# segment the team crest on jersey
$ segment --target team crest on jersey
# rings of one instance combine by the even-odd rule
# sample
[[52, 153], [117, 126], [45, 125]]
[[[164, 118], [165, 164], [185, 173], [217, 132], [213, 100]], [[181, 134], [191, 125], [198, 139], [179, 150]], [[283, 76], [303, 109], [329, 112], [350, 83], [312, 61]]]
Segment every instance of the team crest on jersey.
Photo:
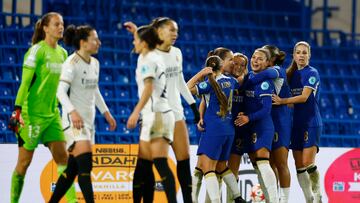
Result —
[[199, 85], [199, 86], [201, 89], [205, 89], [207, 87], [207, 83], [205, 82], [201, 82]]
[[304, 141], [307, 142], [309, 138], [308, 137], [308, 131], [305, 131], [304, 134]]
[[267, 82], [262, 82], [261, 87], [262, 90], [268, 90], [269, 88], [269, 83]]
[[314, 85], [316, 82], [316, 78], [313, 76], [312, 75], [309, 79], [309, 83], [312, 85]]
[[275, 132], [273, 142], [278, 142], [279, 138], [279, 136], [277, 132]]
[[257, 135], [258, 134], [254, 133], [252, 135], [252, 142], [254, 145], [257, 141]]

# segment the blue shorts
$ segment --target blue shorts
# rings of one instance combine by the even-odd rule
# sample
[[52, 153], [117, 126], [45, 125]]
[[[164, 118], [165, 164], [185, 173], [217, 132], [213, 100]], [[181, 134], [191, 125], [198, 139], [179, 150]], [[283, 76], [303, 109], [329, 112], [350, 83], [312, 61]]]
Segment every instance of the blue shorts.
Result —
[[272, 143], [274, 135], [274, 130], [272, 129], [256, 130], [252, 129], [246, 134], [245, 141], [245, 148], [246, 152], [250, 153], [255, 152], [260, 149], [266, 147], [264, 148], [268, 149], [270, 152], [272, 148]]
[[294, 150], [298, 150], [302, 151], [304, 148], [308, 148], [313, 146], [317, 146], [318, 148], [321, 133], [322, 131], [322, 126], [318, 126], [320, 127], [303, 127], [301, 128], [297, 127], [292, 129], [290, 148], [290, 149]]
[[276, 124], [274, 125], [275, 129], [274, 137], [272, 145], [272, 150], [275, 150], [281, 147], [289, 148], [291, 137], [291, 126], [289, 125], [276, 125]]
[[197, 155], [205, 154], [206, 155], [213, 160], [226, 161], [229, 159], [230, 154], [231, 146], [233, 142], [234, 136], [233, 134], [229, 135], [214, 136], [210, 136], [207, 134], [202, 134], [201, 138], [200, 139], [198, 148], [197, 153]]
[[244, 125], [246, 126], [239, 127], [235, 127], [235, 134], [231, 149], [231, 154], [235, 154], [241, 156], [245, 153], [245, 148], [244, 150], [245, 144], [245, 136], [248, 132], [248, 125]]

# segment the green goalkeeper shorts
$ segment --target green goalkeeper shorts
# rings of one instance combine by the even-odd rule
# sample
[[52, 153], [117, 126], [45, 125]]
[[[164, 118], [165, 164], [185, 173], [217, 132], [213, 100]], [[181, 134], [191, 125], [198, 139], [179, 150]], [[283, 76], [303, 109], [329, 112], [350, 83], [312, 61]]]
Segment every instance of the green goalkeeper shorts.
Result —
[[46, 145], [46, 144], [50, 142], [61, 141], [65, 141], [65, 138], [62, 127], [60, 115], [58, 114], [50, 118], [46, 118], [35, 116], [30, 116], [25, 113], [22, 113], [22, 117], [24, 121], [24, 126], [20, 128], [18, 140], [19, 147], [23, 146], [27, 150], [32, 151], [37, 147], [40, 142]]

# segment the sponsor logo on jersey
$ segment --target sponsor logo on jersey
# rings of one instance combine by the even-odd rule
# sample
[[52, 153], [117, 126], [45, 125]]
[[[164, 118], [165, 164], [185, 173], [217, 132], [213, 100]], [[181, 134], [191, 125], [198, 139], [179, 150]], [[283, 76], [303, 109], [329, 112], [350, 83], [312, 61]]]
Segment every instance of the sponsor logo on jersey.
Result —
[[293, 88], [292, 90], [291, 88], [291, 93], [296, 96], [297, 95], [298, 95], [302, 94], [303, 88]]
[[59, 74], [61, 73], [62, 65], [61, 63], [57, 63], [47, 62], [46, 64], [46, 68], [49, 69], [50, 73], [54, 73]]
[[85, 89], [92, 89], [96, 88], [98, 84], [98, 80], [97, 78], [93, 79], [82, 78], [82, 85], [83, 85]]
[[262, 82], [261, 87], [262, 90], [268, 90], [269, 88], [269, 83], [267, 82]]
[[246, 98], [247, 97], [255, 97], [255, 92], [253, 91], [245, 91]]
[[177, 66], [172, 66], [174, 67], [167, 67], [165, 71], [166, 75], [166, 78], [178, 77], [179, 72], [180, 74], [179, 69], [181, 69]]

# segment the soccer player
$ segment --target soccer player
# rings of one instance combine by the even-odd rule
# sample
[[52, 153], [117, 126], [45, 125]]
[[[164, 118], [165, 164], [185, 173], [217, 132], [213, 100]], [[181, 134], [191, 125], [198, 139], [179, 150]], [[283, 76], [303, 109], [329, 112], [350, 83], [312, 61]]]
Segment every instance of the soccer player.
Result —
[[293, 154], [297, 171], [297, 175], [299, 183], [302, 189], [307, 202], [321, 202], [320, 180], [319, 173], [315, 164], [315, 157], [319, 150], [318, 146], [322, 127], [322, 122], [318, 105], [319, 99], [319, 93], [320, 79], [318, 71], [309, 64], [311, 53], [310, 45], [306, 41], [301, 41], [295, 44], [293, 54], [293, 61], [287, 72], [290, 87], [293, 97], [287, 98], [281, 98], [277, 95], [273, 95], [273, 103], [278, 105], [289, 104], [294, 104], [293, 122], [290, 148], [293, 150]]
[[[218, 161], [226, 162], [229, 158], [231, 146], [234, 136], [234, 129], [231, 116], [232, 92], [238, 82], [234, 79], [221, 74], [222, 60], [219, 56], [214, 55], [207, 58], [206, 64], [206, 68], [201, 71], [188, 81], [188, 86], [193, 95], [204, 95], [205, 99], [206, 109], [203, 126], [205, 130], [200, 140], [198, 151], [197, 153], [198, 157], [197, 170], [201, 172], [205, 177], [206, 189], [209, 195], [211, 202], [220, 202], [219, 182], [215, 171], [216, 170]], [[236, 184], [236, 178], [228, 168], [226, 168], [223, 179], [230, 186], [228, 183], [233, 182], [236, 187], [231, 187], [236, 202], [240, 201], [240, 192]], [[197, 84], [204, 75], [208, 75], [208, 80]], [[197, 202], [198, 197], [194, 197], [194, 202]]]
[[[9, 127], [16, 133], [18, 140], [19, 152], [16, 167], [12, 175], [11, 190], [11, 203], [18, 203], [23, 186], [26, 172], [32, 160], [34, 152], [40, 142], [47, 146], [51, 152], [54, 160], [57, 163], [59, 175], [66, 168], [67, 160], [67, 153], [65, 147], [65, 139], [61, 123], [60, 113], [57, 107], [56, 91], [58, 86], [62, 64], [67, 57], [67, 52], [57, 43], [63, 36], [64, 26], [62, 17], [59, 13], [51, 12], [44, 15], [37, 21], [32, 39], [32, 46], [26, 53], [24, 57], [22, 80], [17, 95], [15, 103], [15, 110], [10, 120]], [[74, 187], [67, 197], [68, 202], [77, 202]]]
[[[271, 113], [275, 129], [274, 139], [270, 156], [270, 163], [274, 171], [278, 178], [280, 185], [280, 203], [288, 203], [290, 181], [290, 174], [287, 162], [288, 162], [288, 150], [290, 142], [291, 132], [291, 118], [290, 111], [287, 105], [274, 105], [272, 109]], [[286, 98], [290, 97], [290, 89], [287, 82], [286, 70], [280, 67], [283, 63], [285, 59], [285, 52], [279, 50], [276, 46], [270, 45], [266, 45], [262, 47], [270, 51], [271, 57], [270, 63], [267, 69], [255, 75], [251, 78], [246, 81], [247, 85], [253, 84], [260, 83], [265, 79], [269, 79], [273, 80], [275, 88], [275, 94], [280, 96], [282, 98]]]
[[98, 86], [99, 74], [99, 61], [91, 55], [97, 54], [101, 43], [95, 29], [89, 26], [79, 26], [69, 25], [64, 32], [64, 41], [66, 45], [75, 47], [76, 51], [71, 55], [67, 59], [64, 63], [57, 92], [57, 96], [62, 106], [62, 122], [67, 142], [67, 148], [69, 152], [68, 164], [66, 169], [57, 181], [55, 190], [49, 202], [59, 202], [62, 197], [77, 175], [79, 184], [86, 202], [94, 202], [94, 198], [91, 180], [92, 160], [92, 150], [91, 146], [94, 141], [95, 128], [94, 123], [96, 111], [96, 106], [109, 124], [111, 132], [116, 129], [116, 122], [105, 103]]
[[[223, 179], [228, 187], [229, 195], [229, 201], [233, 202], [234, 198], [236, 202], [246, 201], [240, 196], [240, 192], [238, 188], [236, 180], [237, 174], [235, 175], [235, 179], [233, 179], [232, 171], [227, 164], [227, 160], [222, 160], [217, 162], [216, 171], [216, 175], [218, 179], [220, 190], [222, 181]], [[244, 69], [240, 69], [240, 67], [234, 68], [234, 56], [233, 52], [229, 49], [223, 47], [219, 47], [209, 52], [207, 56], [218, 56], [224, 61], [221, 68], [221, 72], [225, 75], [232, 78], [237, 77], [245, 74]], [[202, 170], [197, 166], [194, 171], [193, 182], [193, 190], [192, 194], [193, 196], [193, 200], [197, 198], [201, 185], [203, 174]], [[200, 111], [201, 118], [197, 126], [200, 131], [204, 131], [203, 124], [204, 126], [203, 120], [203, 116], [206, 109], [205, 106], [205, 101], [203, 96], [199, 107]], [[205, 203], [210, 201], [208, 192], [206, 194]], [[233, 94], [237, 94], [239, 88], [235, 87]], [[232, 105], [232, 112], [233, 108], [237, 108]]]
[[[175, 120], [174, 115], [168, 101], [166, 85], [165, 66], [162, 57], [154, 50], [156, 46], [162, 43], [158, 36], [155, 28], [150, 25], [139, 27], [135, 33], [133, 43], [135, 47], [135, 52], [139, 54], [136, 72], [136, 80], [138, 87], [138, 92], [139, 100], [127, 122], [127, 128], [131, 129], [135, 128], [141, 114], [141, 121], [140, 142], [144, 142], [139, 147], [139, 151], [146, 155], [149, 162], [153, 160], [155, 166], [161, 177], [167, 198], [168, 202], [175, 203], [176, 199], [175, 182], [174, 177], [168, 165], [167, 160], [168, 152], [170, 143], [172, 143]], [[141, 195], [134, 195], [134, 202], [141, 202]], [[134, 170], [143, 170], [143, 168], [139, 167]], [[139, 186], [133, 182], [135, 188]], [[139, 181], [134, 177], [134, 182]]]
[[[274, 133], [274, 127], [271, 115], [271, 98], [274, 88], [273, 82], [270, 80], [265, 80], [260, 83], [253, 85], [247, 85], [245, 88], [245, 96], [244, 100], [245, 108], [245, 112], [240, 112], [234, 123], [238, 126], [242, 126], [249, 123], [249, 130], [245, 135], [245, 142], [246, 150], [248, 153], [255, 169], [257, 171], [262, 188], [266, 197], [267, 201], [276, 203], [279, 201], [277, 191], [276, 177], [269, 163], [270, 154]], [[255, 75], [266, 69], [270, 60], [270, 52], [266, 49], [259, 48], [252, 54], [251, 63], [252, 72], [250, 72], [248, 77], [251, 78]]]
[[[228, 162], [228, 166], [229, 168], [235, 176], [238, 181], [238, 174], [240, 166], [240, 162], [241, 158], [244, 153], [244, 136], [246, 132], [247, 125], [239, 127], [235, 125], [235, 135], [231, 150], [230, 156]], [[241, 77], [247, 74], [248, 60], [247, 56], [241, 53], [234, 53], [233, 64], [232, 76], [236, 78]], [[233, 118], [233, 122], [234, 122], [239, 112], [244, 112], [244, 105], [243, 101], [244, 97], [244, 92], [242, 88], [237, 88], [239, 89], [234, 89], [233, 94], [232, 114]], [[233, 202], [233, 198], [232, 195], [231, 190], [227, 189], [227, 202]]]
[[[166, 83], [169, 101], [169, 104], [175, 116], [175, 120], [174, 141], [171, 146], [172, 146], [177, 162], [177, 176], [180, 184], [184, 202], [191, 202], [191, 176], [189, 154], [189, 138], [187, 129], [180, 95], [183, 96], [186, 101], [190, 106], [194, 114], [195, 123], [199, 122], [199, 115], [194, 98], [193, 97], [188, 89], [183, 74], [182, 59], [182, 53], [180, 49], [174, 46], [173, 46], [178, 36], [178, 24], [173, 20], [166, 17], [159, 17], [152, 21], [151, 25], [156, 28], [159, 36], [163, 43], [157, 46], [156, 52], [161, 56], [166, 67], [165, 73], [166, 75]], [[136, 168], [140, 167], [140, 165], [147, 171], [151, 170], [151, 164], [142, 159], [147, 156], [140, 152], [139, 153], [138, 165]], [[145, 178], [149, 180], [146, 189], [141, 189], [148, 193], [153, 193], [154, 189], [154, 179], [149, 173]], [[132, 34], [136, 29], [136, 25], [131, 22], [126, 22], [125, 25]], [[144, 179], [142, 175], [136, 172], [134, 175], [138, 181]], [[134, 181], [137, 185], [141, 183]]]

